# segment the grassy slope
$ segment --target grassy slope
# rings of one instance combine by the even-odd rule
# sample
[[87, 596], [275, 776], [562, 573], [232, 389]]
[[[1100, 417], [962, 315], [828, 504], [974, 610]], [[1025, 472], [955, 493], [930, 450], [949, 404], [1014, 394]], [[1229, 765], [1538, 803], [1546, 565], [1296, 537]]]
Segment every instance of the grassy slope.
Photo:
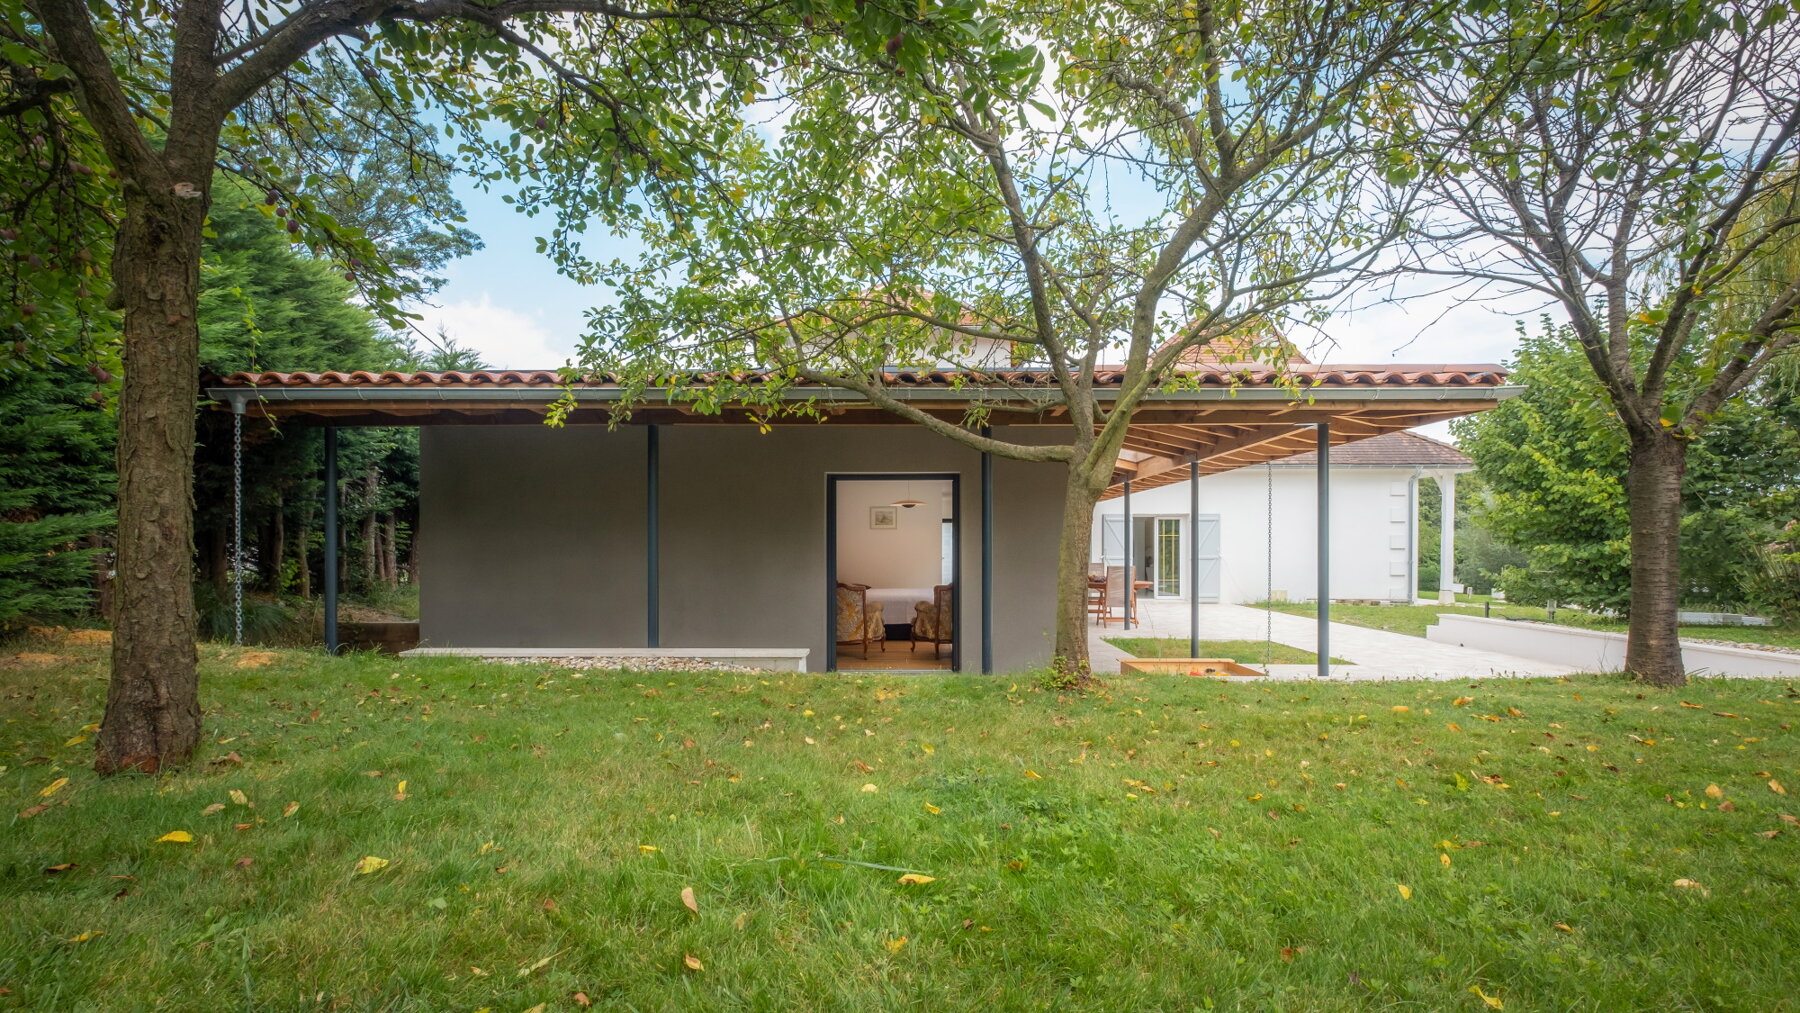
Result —
[[[1482, 605], [1475, 604], [1410, 606], [1334, 604], [1330, 610], [1334, 621], [1423, 637], [1427, 627], [1435, 623], [1438, 613], [1453, 612], [1476, 616], [1483, 616]], [[1800, 648], [1800, 629], [1789, 627], [1748, 627], [1682, 626], [1679, 634], [1684, 637]], [[1627, 623], [1569, 609], [1558, 609], [1555, 623], [1591, 629], [1623, 632]], [[1492, 617], [1549, 621], [1543, 608], [1498, 604], [1492, 607]], [[1316, 615], [1313, 603], [1284, 602], [1273, 605], [1277, 611], [1309, 617]], [[1252, 607], [1263, 608], [1268, 603], [1259, 603]]]
[[[1501, 997], [1507, 1010], [1795, 1009], [1800, 830], [1776, 818], [1800, 809], [1766, 785], [1772, 776], [1794, 786], [1800, 696], [1772, 683], [1710, 682], [1663, 694], [1609, 679], [1463, 684], [1224, 684], [1202, 679], [1114, 678], [1107, 696], [1058, 697], [1005, 677], [613, 676], [470, 664], [278, 652], [269, 667], [238, 668], [229, 649], [203, 648], [208, 737], [194, 770], [170, 777], [98, 779], [85, 769], [92, 743], [64, 744], [100, 714], [102, 650], [28, 643], [8, 647], [71, 657], [50, 667], [0, 667], [0, 788], [14, 810], [54, 803], [0, 834], [0, 1009], [478, 1010], [572, 1009], [574, 991], [612, 1009], [1345, 1009], [1486, 1010], [1470, 987]], [[895, 872], [825, 861], [829, 856], [923, 871], [937, 882], [902, 887]], [[365, 854], [392, 863], [371, 876], [352, 871]], [[1736, 808], [1722, 813], [1703, 791], [1714, 782]], [[174, 829], [193, 832], [193, 844], [152, 843]], [[682, 908], [682, 887], [696, 890], [699, 915]], [[47, 800], [37, 794], [59, 776], [71, 782]]]

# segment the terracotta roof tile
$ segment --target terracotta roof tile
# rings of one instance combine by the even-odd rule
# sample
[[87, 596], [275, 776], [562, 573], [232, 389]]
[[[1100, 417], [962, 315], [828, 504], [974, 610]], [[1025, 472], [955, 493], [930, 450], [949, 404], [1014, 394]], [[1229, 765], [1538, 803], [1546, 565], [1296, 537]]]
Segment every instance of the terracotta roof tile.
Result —
[[[1396, 431], [1333, 447], [1330, 456], [1332, 466], [1394, 466], [1473, 467], [1473, 461], [1454, 446], [1411, 431]], [[1310, 451], [1271, 462], [1276, 467], [1315, 467], [1317, 453]]]
[[[216, 386], [234, 387], [337, 388], [343, 387], [556, 388], [563, 382], [556, 370], [482, 370], [437, 372], [239, 372], [217, 379]], [[1406, 387], [1494, 386], [1503, 383], [1507, 374], [1501, 366], [1488, 364], [1315, 365], [1294, 363], [1285, 372], [1305, 385], [1340, 386]], [[889, 386], [942, 387], [973, 383], [1012, 387], [1052, 387], [1054, 375], [1048, 370], [1021, 369], [988, 371], [890, 370], [883, 374]], [[1202, 387], [1271, 386], [1282, 380], [1282, 375], [1265, 368], [1231, 368], [1208, 365], [1185, 374]], [[1093, 377], [1097, 387], [1119, 386], [1125, 376], [1122, 371], [1101, 370]], [[618, 386], [617, 377], [603, 374], [582, 379], [576, 387], [601, 388]], [[767, 374], [753, 373], [739, 377], [754, 384]], [[695, 374], [698, 381], [724, 374]]]

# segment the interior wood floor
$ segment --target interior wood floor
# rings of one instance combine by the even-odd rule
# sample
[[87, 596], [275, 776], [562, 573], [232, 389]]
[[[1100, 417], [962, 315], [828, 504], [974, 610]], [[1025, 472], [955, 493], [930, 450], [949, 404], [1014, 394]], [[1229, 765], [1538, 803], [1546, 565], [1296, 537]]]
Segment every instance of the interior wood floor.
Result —
[[870, 645], [869, 657], [864, 660], [860, 643], [853, 645], [837, 645], [837, 670], [842, 671], [920, 671], [951, 670], [952, 646], [947, 643], [940, 646], [938, 658], [934, 661], [930, 646], [921, 644], [916, 651], [911, 649], [908, 641], [888, 641], [885, 652], [878, 643]]

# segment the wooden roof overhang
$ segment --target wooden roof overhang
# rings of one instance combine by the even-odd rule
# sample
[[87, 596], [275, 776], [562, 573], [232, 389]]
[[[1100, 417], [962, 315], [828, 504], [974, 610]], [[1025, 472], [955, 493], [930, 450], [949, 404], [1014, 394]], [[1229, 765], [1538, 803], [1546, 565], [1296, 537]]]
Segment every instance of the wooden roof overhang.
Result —
[[[1433, 377], [1457, 376], [1457, 382], [1320, 383], [1299, 394], [1280, 385], [1211, 386], [1149, 393], [1135, 411], [1106, 499], [1119, 494], [1128, 475], [1136, 492], [1186, 480], [1193, 461], [1207, 474], [1284, 458], [1315, 448], [1316, 422], [1328, 421], [1333, 445], [1484, 411], [1521, 389], [1505, 385], [1499, 367], [1426, 367], [1459, 372], [1423, 374]], [[660, 389], [644, 392], [627, 419], [616, 420], [615, 411], [626, 392], [608, 384], [565, 386], [542, 382], [343, 382], [339, 375], [289, 374], [239, 374], [206, 385], [204, 393], [223, 407], [240, 408], [248, 419], [343, 427], [541, 425], [552, 404], [567, 395], [575, 399], [568, 424], [733, 425], [757, 423], [765, 417], [753, 409], [730, 406], [717, 413], [706, 413]], [[887, 393], [926, 413], [960, 424], [977, 403], [987, 412], [990, 425], [1067, 426], [1066, 410], [1055, 402], [1053, 388], [919, 384], [890, 386]], [[850, 390], [797, 386], [781, 392], [785, 401], [807, 403], [817, 414], [767, 417], [767, 425], [912, 425]], [[1102, 405], [1116, 396], [1116, 390], [1097, 386], [1093, 392]]]

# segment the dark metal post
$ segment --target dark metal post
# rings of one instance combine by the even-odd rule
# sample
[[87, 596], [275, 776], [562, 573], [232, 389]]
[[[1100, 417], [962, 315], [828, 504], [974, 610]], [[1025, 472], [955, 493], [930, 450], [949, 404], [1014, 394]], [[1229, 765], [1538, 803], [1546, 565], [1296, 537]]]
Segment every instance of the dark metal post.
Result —
[[[993, 455], [984, 452], [981, 457], [981, 557], [982, 579], [980, 612], [981, 634], [981, 671], [986, 675], [993, 671], [992, 627], [993, 573], [992, 539], [993, 535]], [[991, 438], [991, 427], [983, 426], [980, 434], [985, 438]]]
[[660, 566], [659, 511], [660, 461], [659, 426], [650, 425], [647, 434], [647, 469], [646, 473], [647, 491], [647, 544], [646, 555], [647, 647], [660, 648]]
[[335, 655], [339, 648], [338, 609], [338, 550], [339, 544], [338, 491], [338, 434], [335, 427], [327, 427], [324, 434], [325, 446], [324, 477], [324, 513], [323, 592], [325, 645], [328, 654]]
[[1329, 452], [1330, 446], [1329, 422], [1323, 421], [1317, 424], [1317, 549], [1317, 676], [1322, 679], [1329, 677], [1330, 570]]
[[1190, 658], [1198, 658], [1200, 650], [1198, 593], [1199, 587], [1199, 540], [1198, 536], [1200, 463], [1197, 456], [1190, 461], [1189, 570], [1188, 590], [1190, 601]]
[[1125, 611], [1123, 622], [1123, 628], [1129, 631], [1133, 625], [1135, 598], [1132, 545], [1131, 480], [1128, 475], [1123, 482], [1123, 558], [1124, 562], [1123, 579], [1123, 603]]

